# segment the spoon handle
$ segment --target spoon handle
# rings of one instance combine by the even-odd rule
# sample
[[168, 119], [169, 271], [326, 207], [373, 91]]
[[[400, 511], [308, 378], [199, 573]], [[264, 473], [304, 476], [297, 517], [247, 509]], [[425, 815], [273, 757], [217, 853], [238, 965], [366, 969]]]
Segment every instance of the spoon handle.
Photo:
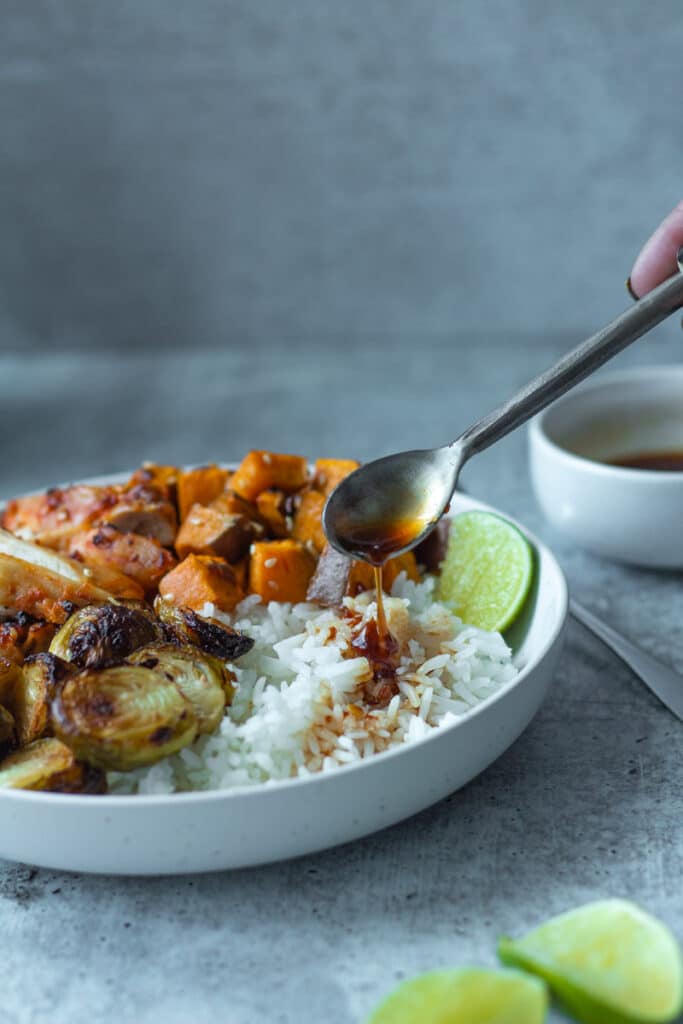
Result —
[[530, 418], [671, 314], [683, 303], [683, 273], [678, 273], [663, 283], [596, 333], [568, 353], [554, 365], [535, 378], [501, 406], [466, 430], [451, 446], [460, 452], [459, 465], [472, 455], [486, 448]]
[[679, 719], [683, 719], [683, 676], [645, 652], [573, 600], [570, 600], [570, 613], [587, 629], [596, 635], [629, 666], [641, 680]]

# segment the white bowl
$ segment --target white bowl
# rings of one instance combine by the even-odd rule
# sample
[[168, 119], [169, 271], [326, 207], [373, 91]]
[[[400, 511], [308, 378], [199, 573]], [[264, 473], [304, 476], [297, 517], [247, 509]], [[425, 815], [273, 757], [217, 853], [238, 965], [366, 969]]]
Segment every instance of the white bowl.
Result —
[[680, 525], [683, 508], [683, 472], [634, 469], [606, 464], [607, 460], [638, 453], [683, 449], [683, 366], [666, 366], [609, 373], [565, 395], [533, 420], [528, 433], [532, 484], [542, 510], [549, 521], [584, 548], [612, 559], [640, 566], [683, 568], [683, 530]]
[[[427, 739], [382, 753], [363, 762], [311, 777], [225, 791], [200, 792], [162, 796], [82, 796], [0, 790], [0, 857], [51, 868], [114, 874], [167, 874], [217, 870], [259, 864], [309, 853], [361, 837], [395, 823], [431, 805], [468, 782], [501, 755], [520, 734], [537, 711], [550, 684], [561, 649], [567, 613], [567, 587], [562, 571], [549, 549], [528, 533], [537, 555], [536, 585], [522, 616], [509, 637], [520, 672], [515, 679], [455, 723], [434, 731]], [[453, 513], [488, 506], [460, 494], [453, 500]]]

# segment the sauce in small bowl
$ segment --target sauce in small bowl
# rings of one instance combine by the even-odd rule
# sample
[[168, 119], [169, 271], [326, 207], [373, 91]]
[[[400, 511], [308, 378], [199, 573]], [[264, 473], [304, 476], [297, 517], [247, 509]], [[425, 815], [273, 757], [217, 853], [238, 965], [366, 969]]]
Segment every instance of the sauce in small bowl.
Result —
[[683, 366], [677, 365], [602, 373], [586, 384], [566, 394], [532, 421], [529, 431], [529, 453], [532, 484], [541, 509], [552, 524], [580, 546], [614, 560], [647, 567], [683, 569]]

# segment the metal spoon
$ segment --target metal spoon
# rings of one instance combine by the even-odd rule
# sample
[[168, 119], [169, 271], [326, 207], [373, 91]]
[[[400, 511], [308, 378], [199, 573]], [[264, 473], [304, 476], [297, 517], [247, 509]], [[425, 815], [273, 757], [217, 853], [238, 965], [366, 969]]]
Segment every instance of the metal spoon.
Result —
[[683, 720], [683, 676], [634, 644], [572, 599], [570, 603], [571, 614], [587, 629], [601, 639], [613, 652], [619, 656], [672, 713]]
[[[526, 421], [671, 314], [683, 303], [683, 273], [679, 272], [566, 355], [556, 364], [534, 379], [500, 407], [470, 427], [450, 444], [439, 448], [398, 453], [366, 464], [343, 480], [330, 496], [323, 513], [324, 529], [331, 546], [343, 553], [377, 565], [388, 554], [398, 554], [412, 548], [425, 538], [448, 507], [462, 467], [471, 456], [483, 450]], [[396, 541], [390, 552], [372, 543], [386, 532], [391, 523]]]

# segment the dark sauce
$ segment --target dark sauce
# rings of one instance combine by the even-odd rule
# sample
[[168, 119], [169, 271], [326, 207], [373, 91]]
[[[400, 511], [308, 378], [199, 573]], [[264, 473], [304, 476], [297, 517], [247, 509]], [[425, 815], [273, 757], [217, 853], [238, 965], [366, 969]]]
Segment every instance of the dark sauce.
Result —
[[347, 537], [349, 548], [373, 565], [375, 576], [377, 611], [377, 620], [369, 620], [351, 642], [353, 648], [369, 661], [373, 674], [372, 681], [366, 685], [364, 697], [368, 704], [383, 707], [399, 692], [396, 672], [400, 657], [399, 644], [389, 631], [385, 613], [382, 582], [382, 567], [389, 559], [423, 532], [426, 523], [423, 519], [412, 518], [373, 524], [361, 533]]
[[608, 464], [618, 467], [667, 472], [683, 472], [683, 449], [665, 450], [635, 453], [608, 459]]
[[409, 519], [382, 521], [367, 525], [362, 532], [350, 532], [344, 539], [348, 550], [363, 558], [375, 567], [381, 567], [385, 562], [422, 533], [426, 525], [426, 519], [413, 517]]

